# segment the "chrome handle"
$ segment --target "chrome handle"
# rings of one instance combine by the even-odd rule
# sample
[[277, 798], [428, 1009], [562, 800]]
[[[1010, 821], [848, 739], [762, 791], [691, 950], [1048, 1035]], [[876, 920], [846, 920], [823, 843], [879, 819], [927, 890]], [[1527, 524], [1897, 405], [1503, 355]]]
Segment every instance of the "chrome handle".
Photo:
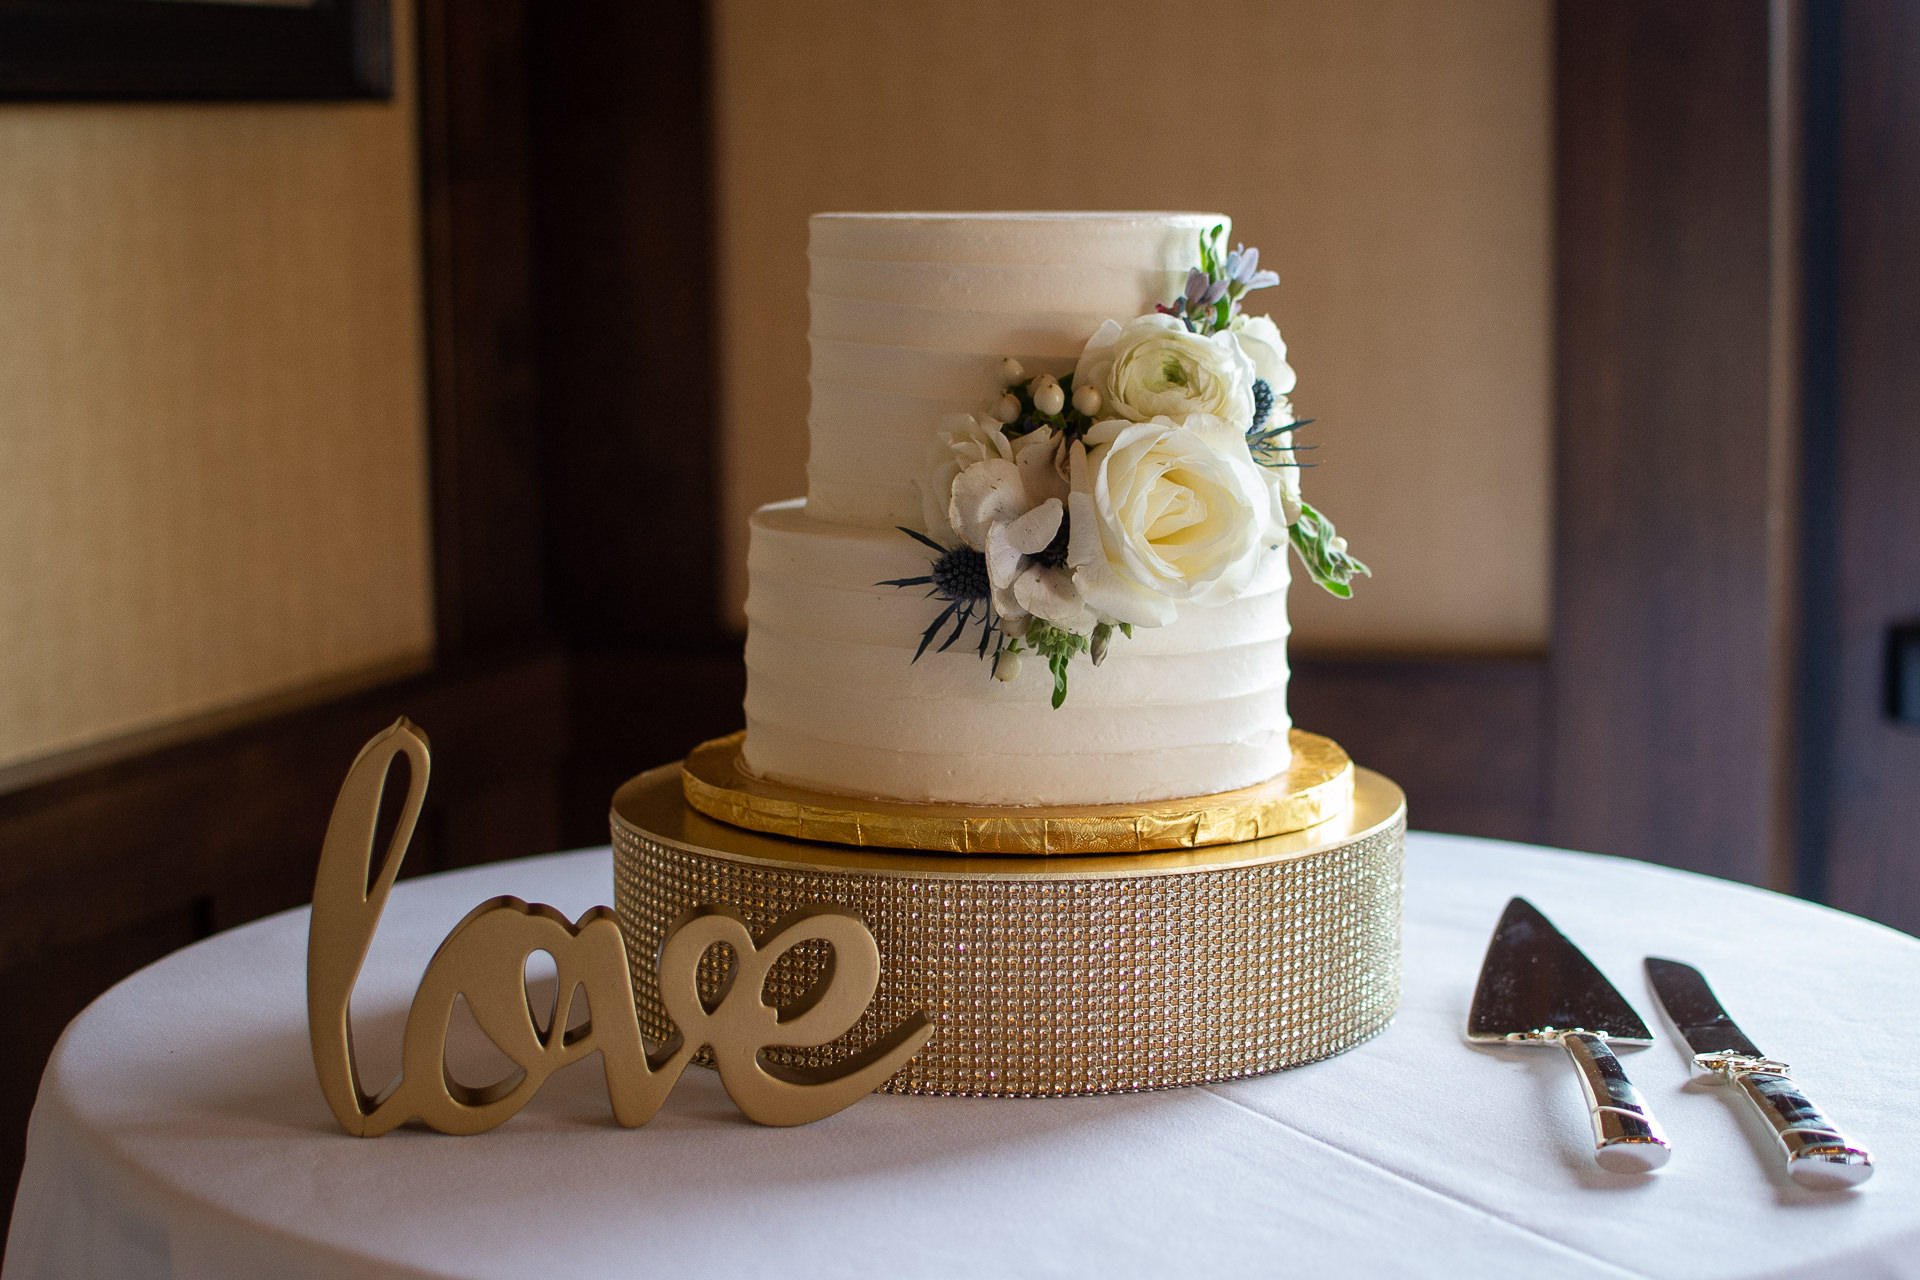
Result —
[[1731, 1061], [1717, 1069], [1733, 1080], [1769, 1121], [1783, 1149], [1790, 1178], [1797, 1184], [1810, 1189], [1829, 1190], [1858, 1186], [1873, 1175], [1871, 1153], [1848, 1140], [1810, 1101], [1779, 1064], [1750, 1069]]
[[1671, 1152], [1664, 1132], [1602, 1036], [1582, 1030], [1559, 1032], [1557, 1038], [1576, 1064], [1589, 1108], [1594, 1135], [1596, 1163], [1610, 1172], [1626, 1174], [1650, 1172], [1665, 1165]]

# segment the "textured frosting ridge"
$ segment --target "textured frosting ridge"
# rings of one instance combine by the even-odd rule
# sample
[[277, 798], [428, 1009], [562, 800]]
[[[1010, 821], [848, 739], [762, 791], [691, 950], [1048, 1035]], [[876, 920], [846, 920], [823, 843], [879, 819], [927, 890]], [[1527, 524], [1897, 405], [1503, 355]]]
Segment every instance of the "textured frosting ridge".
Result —
[[1189, 213], [1009, 214], [819, 214], [810, 219], [811, 386], [808, 510], [822, 521], [882, 528], [913, 521], [921, 508], [913, 487], [941, 415], [989, 404], [1000, 392], [999, 362], [1011, 355], [1033, 373], [1069, 373], [1087, 338], [1106, 318], [1132, 318], [1174, 295], [1196, 260], [1199, 233], [1228, 220], [1218, 215]]
[[1103, 666], [1075, 665], [1071, 696], [1061, 709], [1050, 706], [1051, 676], [1031, 658], [1011, 683], [991, 680], [968, 636], [949, 650], [911, 659], [933, 611], [922, 593], [874, 584], [926, 572], [926, 552], [896, 532], [858, 529], [816, 521], [799, 501], [765, 507], [753, 517], [750, 560], [746, 767], [755, 773], [818, 789], [903, 799], [992, 804], [1112, 803], [1212, 793], [1259, 782], [1287, 768], [1285, 586], [1217, 608], [1187, 610], [1177, 623], [1116, 642]]
[[1076, 658], [1067, 703], [1055, 710], [1045, 663], [1028, 656], [1012, 682], [990, 679], [973, 626], [952, 649], [912, 659], [923, 630], [943, 606], [920, 591], [877, 584], [927, 573], [930, 552], [894, 527], [921, 523], [915, 478], [925, 470], [941, 416], [979, 410], [1001, 393], [1000, 361], [1012, 355], [1031, 373], [1070, 373], [1087, 339], [1106, 319], [1130, 320], [1176, 294], [1197, 258], [1198, 236], [1226, 218], [1201, 214], [821, 214], [810, 220], [812, 392], [808, 499], [763, 508], [751, 521], [744, 766], [766, 777], [823, 790], [896, 799], [1008, 805], [1121, 803], [1207, 794], [1262, 782], [1288, 767], [1285, 572], [1273, 590], [1215, 608], [1183, 606], [1177, 622], [1115, 640], [1102, 667]]

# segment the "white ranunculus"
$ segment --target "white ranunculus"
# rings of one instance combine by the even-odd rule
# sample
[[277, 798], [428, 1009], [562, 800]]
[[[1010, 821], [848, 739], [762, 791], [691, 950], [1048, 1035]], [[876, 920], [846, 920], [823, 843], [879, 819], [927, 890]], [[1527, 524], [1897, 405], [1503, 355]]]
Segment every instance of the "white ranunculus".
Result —
[[1035, 616], [1063, 629], [1085, 634], [1097, 621], [1085, 604], [1062, 554], [1050, 554], [1066, 516], [1067, 482], [1060, 469], [1061, 436], [1050, 429], [1041, 429], [1012, 442], [1013, 458], [990, 457], [962, 469], [952, 483], [948, 521], [962, 542], [985, 553], [994, 607], [1010, 634], [1019, 634], [1024, 618]]
[[1287, 361], [1286, 345], [1277, 327], [1269, 317], [1242, 314], [1233, 319], [1227, 331], [1253, 366], [1254, 376], [1266, 381], [1277, 400], [1291, 392], [1296, 385], [1296, 375]]
[[1112, 621], [1158, 626], [1173, 620], [1177, 600], [1215, 606], [1237, 598], [1262, 580], [1262, 567], [1273, 542], [1273, 500], [1262, 470], [1250, 457], [1242, 430], [1214, 415], [1192, 414], [1181, 424], [1164, 417], [1143, 424], [1112, 420], [1096, 424], [1072, 453], [1070, 508], [1072, 524], [1068, 560], [1085, 603]]
[[1000, 429], [1000, 424], [988, 417], [955, 413], [944, 416], [940, 423], [924, 474], [915, 480], [922, 504], [922, 518], [926, 533], [944, 543], [960, 537], [948, 516], [954, 482], [962, 470], [990, 458], [1013, 459], [1013, 446]]
[[1164, 416], [1179, 424], [1196, 413], [1215, 417], [1244, 433], [1253, 415], [1252, 384], [1256, 376], [1252, 362], [1229, 331], [1205, 336], [1188, 331], [1180, 319], [1157, 313], [1138, 317], [1123, 326], [1109, 319], [1089, 340], [1075, 369], [1075, 387], [1094, 386], [1101, 392], [1104, 412], [1137, 423]]

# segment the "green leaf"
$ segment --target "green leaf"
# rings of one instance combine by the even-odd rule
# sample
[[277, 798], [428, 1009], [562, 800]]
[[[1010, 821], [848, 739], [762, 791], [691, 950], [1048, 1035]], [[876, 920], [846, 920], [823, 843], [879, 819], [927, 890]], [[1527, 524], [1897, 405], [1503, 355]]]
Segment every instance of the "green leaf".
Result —
[[1289, 530], [1291, 543], [1313, 580], [1324, 589], [1339, 598], [1351, 598], [1351, 580], [1357, 576], [1371, 576], [1370, 569], [1344, 550], [1336, 550], [1334, 544], [1337, 536], [1333, 523], [1310, 505], [1302, 503], [1300, 517]]
[[1026, 648], [1046, 659], [1055, 683], [1052, 704], [1056, 709], [1063, 705], [1067, 692], [1069, 664], [1074, 656], [1090, 652], [1090, 637], [1069, 632], [1037, 619], [1033, 619], [1024, 638]]

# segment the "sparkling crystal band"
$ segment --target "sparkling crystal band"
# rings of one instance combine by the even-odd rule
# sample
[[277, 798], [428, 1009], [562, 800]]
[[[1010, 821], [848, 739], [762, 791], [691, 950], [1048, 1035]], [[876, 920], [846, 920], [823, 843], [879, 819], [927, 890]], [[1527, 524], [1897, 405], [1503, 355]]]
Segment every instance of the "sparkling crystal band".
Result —
[[[836, 1062], [922, 1009], [940, 1026], [930, 1045], [885, 1086], [889, 1092], [989, 1096], [1061, 1096], [1189, 1085], [1273, 1071], [1336, 1054], [1383, 1029], [1397, 1007], [1404, 800], [1395, 784], [1365, 769], [1356, 770], [1354, 804], [1346, 813], [1308, 830], [1239, 844], [1161, 853], [1048, 859], [966, 858], [849, 849], [770, 837], [713, 821], [684, 805], [677, 764], [639, 775], [616, 794], [613, 815], [617, 910], [627, 942], [642, 1027], [656, 1040], [672, 1032], [652, 979], [652, 958], [667, 928], [694, 904], [725, 904], [741, 912], [757, 935], [797, 906], [827, 902], [858, 912], [877, 938], [883, 971], [873, 1005], [848, 1035], [824, 1047], [767, 1050], [773, 1063], [800, 1068]], [[790, 952], [767, 981], [768, 1002], [785, 1005], [812, 986], [826, 957], [816, 943]], [[727, 962], [714, 954], [702, 966], [702, 994], [717, 998]]]

